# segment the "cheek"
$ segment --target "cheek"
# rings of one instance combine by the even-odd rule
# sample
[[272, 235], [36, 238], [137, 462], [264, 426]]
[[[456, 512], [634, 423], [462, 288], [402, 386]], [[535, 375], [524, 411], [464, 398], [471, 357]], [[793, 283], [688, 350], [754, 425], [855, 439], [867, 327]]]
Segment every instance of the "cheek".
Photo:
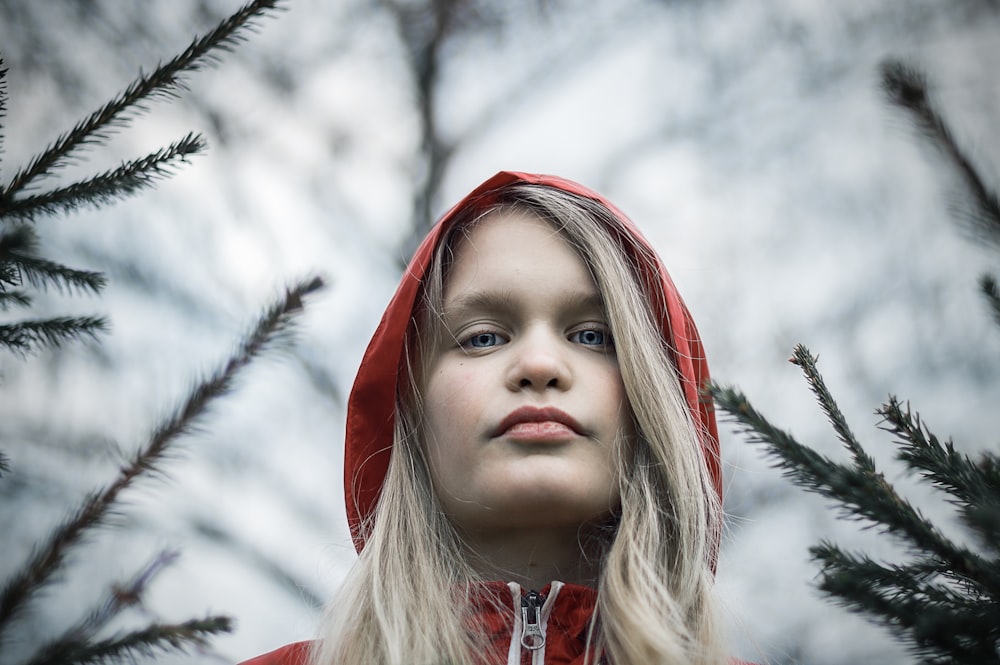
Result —
[[460, 443], [474, 434], [472, 430], [477, 421], [482, 392], [476, 383], [474, 374], [467, 370], [464, 363], [457, 363], [453, 366], [436, 369], [428, 378], [424, 399], [424, 415], [426, 442], [428, 452], [434, 466], [447, 465], [450, 455], [460, 452]]
[[424, 391], [425, 397], [424, 401], [425, 415], [429, 421], [447, 423], [461, 417], [466, 412], [478, 391], [473, 373], [466, 369], [465, 363], [457, 363], [452, 366], [440, 367], [429, 375]]

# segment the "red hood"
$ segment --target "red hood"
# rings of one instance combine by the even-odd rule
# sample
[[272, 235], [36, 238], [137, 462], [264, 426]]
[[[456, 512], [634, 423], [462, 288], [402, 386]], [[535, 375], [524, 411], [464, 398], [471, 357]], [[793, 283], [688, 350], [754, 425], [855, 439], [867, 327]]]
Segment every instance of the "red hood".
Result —
[[[631, 234], [624, 246], [652, 248], [626, 216], [602, 196], [574, 182], [554, 176], [509, 172], [500, 172], [476, 188], [442, 217], [416, 251], [364, 355], [349, 399], [345, 445], [345, 495], [348, 520], [358, 552], [364, 547], [364, 535], [360, 525], [374, 510], [386, 475], [393, 443], [394, 411], [398, 381], [407, 381], [402, 360], [404, 336], [411, 318], [421, 282], [436, 247], [461, 211], [470, 207], [484, 208], [495, 202], [495, 191], [515, 183], [540, 184], [592, 199], [604, 204], [620, 219]], [[656, 312], [664, 339], [682, 379], [689, 410], [700, 432], [703, 452], [717, 492], [721, 498], [722, 485], [717, 428], [712, 403], [699, 397], [699, 389], [710, 377], [700, 337], [689, 312], [662, 263], [657, 258], [658, 274], [645, 275], [646, 289], [662, 292], [666, 310]], [[656, 304], [661, 300], [656, 292], [648, 301]]]

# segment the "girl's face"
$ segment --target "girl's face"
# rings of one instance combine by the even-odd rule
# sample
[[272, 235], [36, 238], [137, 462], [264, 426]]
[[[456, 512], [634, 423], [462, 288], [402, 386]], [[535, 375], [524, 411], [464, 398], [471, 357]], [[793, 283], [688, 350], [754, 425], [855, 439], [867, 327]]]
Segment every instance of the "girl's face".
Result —
[[501, 213], [484, 220], [459, 241], [444, 292], [444, 340], [426, 368], [424, 431], [435, 491], [445, 511], [460, 529], [473, 532], [532, 527], [576, 527], [605, 517], [619, 505], [618, 485], [613, 471], [612, 452], [617, 439], [630, 435], [631, 427], [626, 398], [599, 292], [584, 262], [554, 229], [539, 219], [523, 213]]

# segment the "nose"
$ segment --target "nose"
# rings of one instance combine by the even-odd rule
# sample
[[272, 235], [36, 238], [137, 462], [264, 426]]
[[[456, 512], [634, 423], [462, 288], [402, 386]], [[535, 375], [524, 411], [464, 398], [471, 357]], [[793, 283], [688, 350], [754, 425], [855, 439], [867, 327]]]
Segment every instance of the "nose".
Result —
[[512, 357], [512, 363], [507, 376], [507, 387], [514, 391], [528, 390], [543, 391], [551, 389], [565, 391], [572, 385], [572, 373], [569, 360], [558, 336], [548, 331], [535, 331], [517, 340], [518, 347]]

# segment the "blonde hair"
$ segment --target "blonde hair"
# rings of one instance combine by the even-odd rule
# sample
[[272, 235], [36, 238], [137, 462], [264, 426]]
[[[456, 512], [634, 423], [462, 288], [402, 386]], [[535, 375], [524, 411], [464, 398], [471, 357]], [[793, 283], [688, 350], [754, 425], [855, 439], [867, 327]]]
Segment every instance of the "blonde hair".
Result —
[[620, 485], [621, 507], [616, 527], [605, 531], [596, 609], [588, 635], [589, 648], [614, 665], [725, 663], [712, 602], [714, 556], [721, 525], [721, 508], [677, 374], [652, 312], [665, 311], [659, 289], [644, 288], [643, 275], [657, 274], [657, 258], [640, 243], [628, 241], [632, 235], [609, 209], [595, 201], [543, 185], [518, 184], [504, 189], [498, 202], [488, 208], [463, 212], [437, 250], [423, 285], [423, 300], [407, 338], [410, 385], [402, 386], [396, 411], [394, 449], [373, 522], [364, 526], [368, 536], [363, 552], [328, 611], [325, 634], [313, 650], [314, 665], [375, 662], [396, 665], [462, 664], [476, 661], [486, 641], [469, 631], [470, 600], [475, 578], [460, 536], [437, 504], [421, 439], [421, 367], [439, 342], [435, 332], [454, 244], [462, 232], [498, 213], [527, 212], [553, 225], [584, 260], [601, 292], [637, 434], [636, 440], [615, 450], [616, 475]]

